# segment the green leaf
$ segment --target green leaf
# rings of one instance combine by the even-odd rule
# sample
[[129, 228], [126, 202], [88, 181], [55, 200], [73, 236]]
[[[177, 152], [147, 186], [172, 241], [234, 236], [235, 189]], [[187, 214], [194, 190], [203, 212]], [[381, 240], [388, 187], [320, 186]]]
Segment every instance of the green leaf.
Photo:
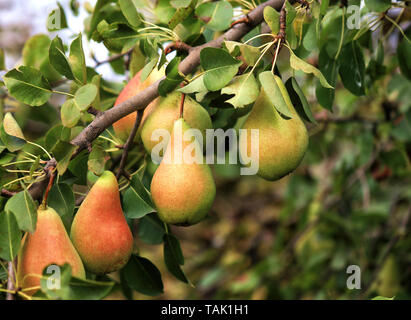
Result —
[[131, 53], [130, 68], [130, 76], [132, 77], [145, 66], [145, 57], [140, 48], [138, 45], [136, 45], [133, 50], [132, 55]]
[[322, 0], [321, 3], [320, 7], [320, 11], [321, 15], [325, 15], [327, 12], [329, 5], [330, 0]]
[[214, 31], [221, 31], [225, 30], [229, 28], [233, 17], [233, 9], [231, 5], [228, 1], [217, 1], [213, 2], [208, 2], [200, 4], [196, 9], [195, 12], [198, 17], [203, 19], [203, 21], [206, 21], [207, 27]]
[[179, 72], [179, 69], [178, 69], [181, 58], [179, 57], [174, 57], [167, 66], [166, 69], [166, 79], [162, 80], [159, 85], [158, 91], [161, 96], [165, 96], [170, 92], [174, 90], [181, 82], [184, 78]]
[[64, 103], [61, 108], [61, 117], [62, 123], [65, 127], [70, 128], [74, 127], [78, 122], [81, 117], [81, 112], [75, 102], [74, 99], [67, 99]]
[[[321, 71], [322, 71], [324, 75], [332, 85], [335, 85], [336, 83], [338, 72], [338, 65], [337, 61], [329, 57], [326, 50], [324, 49], [320, 51], [319, 60], [319, 67]], [[320, 104], [325, 108], [331, 111], [332, 110], [335, 92], [335, 89], [324, 88], [319, 82], [316, 89], [316, 96]]]
[[280, 27], [280, 23], [279, 19], [280, 17], [280, 13], [276, 10], [270, 6], [266, 6], [263, 11], [264, 19], [267, 24], [270, 28], [273, 34], [276, 35], [279, 31]]
[[70, 161], [72, 155], [77, 147], [73, 145], [68, 142], [63, 141], [59, 141], [51, 150], [57, 162], [57, 168], [59, 175], [61, 175], [65, 172]]
[[344, 46], [339, 57], [339, 63], [340, 65], [339, 72], [343, 85], [347, 89], [356, 96], [360, 96], [365, 94], [365, 66], [364, 57], [361, 49], [357, 43], [353, 41]]
[[249, 74], [244, 74], [240, 76], [236, 76], [228, 86], [224, 87], [221, 91], [222, 94], [233, 94], [236, 95], [225, 102], [232, 104], [236, 108], [242, 108], [246, 105], [253, 103], [257, 99], [259, 92], [259, 88], [256, 80], [252, 73], [247, 73]]
[[5, 211], [13, 213], [16, 218], [18, 225], [20, 230], [32, 232], [36, 229], [37, 217], [37, 209], [36, 205], [34, 201], [26, 189], [16, 194], [10, 198], [7, 202], [5, 206]]
[[249, 66], [254, 66], [261, 54], [260, 50], [256, 47], [238, 42], [232, 41], [225, 41], [224, 43], [229, 52], [233, 54], [238, 47], [241, 54], [241, 58], [244, 59], [245, 63]]
[[74, 194], [72, 188], [68, 184], [64, 183], [57, 183], [59, 184], [54, 184], [50, 191], [47, 199], [48, 203], [48, 206], [52, 207], [60, 216], [67, 231], [70, 231], [70, 228], [74, 211], [75, 205], [75, 199]]
[[202, 75], [191, 82], [187, 85], [183, 87], [178, 89], [177, 91], [187, 94], [191, 93], [202, 92], [208, 92], [208, 91], [204, 84], [204, 78]]
[[326, 79], [321, 72], [321, 71], [316, 68], [315, 67], [296, 56], [292, 50], [290, 50], [290, 66], [295, 70], [300, 70], [304, 72], [305, 73], [311, 73], [319, 79], [321, 84], [323, 87], [333, 89], [333, 87], [328, 83]]
[[3, 79], [10, 94], [19, 101], [32, 106], [40, 106], [46, 103], [50, 98], [52, 93], [51, 88], [48, 82], [41, 73], [40, 71], [31, 67], [21, 66], [17, 69], [12, 69], [3, 76]]
[[316, 49], [317, 47], [317, 35], [316, 24], [317, 23], [314, 22], [310, 23], [306, 33], [304, 36], [303, 40], [303, 44], [304, 48], [308, 51], [312, 51]]
[[287, 81], [285, 85], [286, 87], [292, 103], [294, 107], [300, 116], [301, 117], [310, 122], [315, 124], [317, 123], [314, 118], [307, 100], [302, 90], [298, 84], [294, 77], [290, 77]]
[[13, 261], [17, 254], [20, 247], [21, 239], [21, 233], [18, 226], [15, 216], [9, 212], [0, 212], [0, 258], [1, 258], [7, 261]]
[[100, 145], [94, 144], [92, 150], [89, 155], [87, 163], [88, 167], [88, 169], [96, 175], [99, 176], [104, 172], [105, 168], [106, 159], [105, 158], [106, 155], [103, 148]]
[[13, 115], [9, 112], [8, 112], [4, 115], [3, 122], [3, 127], [6, 133], [11, 136], [16, 137], [23, 140], [26, 140], [22, 131], [16, 120], [14, 119]]
[[[65, 264], [59, 268], [59, 274], [57, 274], [55, 268], [48, 270], [48, 267], [44, 268], [43, 272], [43, 276], [40, 281], [42, 291], [51, 299], [74, 300], [100, 300], [109, 294], [113, 288], [115, 283], [111, 281], [106, 282], [82, 279], [71, 276], [71, 268], [69, 264]], [[48, 283], [55, 284], [57, 276], [60, 281], [59, 286], [55, 285], [51, 286]]]
[[84, 111], [88, 109], [88, 108], [96, 98], [97, 97], [98, 89], [94, 84], [86, 84], [78, 89], [75, 94], [74, 99], [74, 101], [76, 105], [79, 110]]
[[10, 152], [14, 152], [21, 149], [25, 145], [26, 141], [21, 129], [11, 113], [7, 112], [4, 117], [0, 131], [0, 138], [4, 145]]
[[171, 18], [168, 23], [169, 28], [172, 29], [173, 29], [178, 25], [187, 19], [190, 15], [193, 12], [194, 8], [190, 6], [191, 7], [182, 8], [178, 8]]
[[153, 59], [147, 64], [145, 66], [142, 70], [140, 75], [140, 79], [141, 81], [145, 81], [150, 74], [152, 72], [156, 65], [158, 61], [158, 57], [157, 57]]
[[57, 2], [58, 8], [52, 11], [49, 15], [47, 19], [47, 23], [46, 25], [49, 32], [57, 31], [63, 29], [68, 28], [67, 20], [65, 12], [63, 8], [59, 2]]
[[168, 234], [165, 234], [163, 239], [164, 243], [164, 258], [167, 268], [170, 272], [172, 274], [178, 279], [183, 282], [187, 283], [189, 282], [186, 276], [182, 270], [180, 266], [184, 264], [184, 259], [180, 245], [178, 239], [172, 235]]
[[215, 48], [204, 48], [200, 53], [201, 64], [205, 71], [204, 78], [204, 84], [208, 90], [212, 91], [216, 91], [221, 89], [229, 83], [233, 77], [237, 74], [239, 66], [243, 63], [235, 59], [226, 51], [221, 49]]
[[374, 300], [394, 300], [394, 297], [388, 298], [390, 297], [377, 296], [371, 299]]
[[57, 144], [59, 140], [62, 140], [67, 141], [67, 139], [61, 139], [63, 132], [68, 132], [70, 139], [70, 129], [66, 128], [61, 125], [57, 125], [53, 127], [46, 133], [45, 140], [45, 146], [47, 150], [51, 150]]
[[94, 8], [92, 16], [91, 15], [90, 26], [88, 32], [88, 37], [89, 39], [95, 30], [96, 30], [97, 26], [101, 20], [104, 13], [101, 9], [107, 5], [112, 2], [114, 2], [114, 0], [98, 0]]
[[192, 0], [171, 0], [170, 3], [173, 7], [177, 9], [180, 8], [184, 8], [188, 7], [191, 3]]
[[137, 174], [132, 177], [130, 185], [125, 192], [122, 199], [123, 207], [125, 214], [128, 218], [134, 219], [143, 217], [147, 214], [155, 211], [154, 206], [151, 199], [149, 191], [145, 188]]
[[80, 33], [72, 42], [70, 46], [69, 62], [70, 62], [71, 69], [75, 78], [79, 80], [82, 83], [87, 83], [87, 75], [85, 58], [83, 49], [82, 40], [82, 34]]
[[163, 293], [163, 285], [160, 272], [154, 264], [147, 259], [133, 254], [124, 269], [124, 277], [130, 287], [131, 288], [143, 294], [151, 296], [155, 296]]
[[391, 0], [365, 0], [365, 4], [370, 11], [380, 12], [384, 12], [390, 8], [391, 6]]
[[[276, 77], [279, 78], [274, 75], [269, 71], [266, 71], [259, 74], [259, 80], [266, 94], [274, 108], [279, 112], [285, 116], [291, 118], [293, 117], [291, 112], [278, 85]], [[281, 79], [278, 80], [281, 81]]]
[[136, 1], [132, 0], [119, 0], [120, 9], [130, 25], [134, 27], [138, 27], [141, 22], [141, 17], [138, 12], [136, 7], [135, 4]]
[[54, 69], [62, 75], [71, 80], [74, 80], [74, 75], [71, 66], [67, 57], [66, 57], [62, 40], [57, 36], [51, 41], [49, 52], [49, 59], [50, 63]]
[[3, 124], [0, 128], [0, 140], [3, 144], [5, 146], [1, 146], [2, 151], [6, 147], [10, 152], [14, 152], [19, 150], [23, 148], [26, 142], [26, 141], [17, 137], [9, 135], [5, 132], [4, 128]]
[[158, 217], [157, 213], [149, 213], [139, 220], [138, 229], [138, 238], [142, 241], [148, 244], [159, 244], [163, 242], [163, 237], [166, 232], [164, 228], [164, 224]]
[[22, 54], [23, 56], [23, 64], [37, 69], [51, 82], [57, 81], [61, 77], [59, 73], [52, 67], [49, 61], [49, 50], [51, 42], [50, 38], [44, 34], [37, 34], [27, 40], [24, 46]]
[[97, 90], [95, 99], [92, 101], [91, 106], [98, 110], [101, 110], [101, 106], [100, 104], [101, 100], [100, 95], [100, 91], [99, 89], [101, 85], [102, 80], [102, 76], [100, 75], [94, 75], [90, 83], [97, 87], [96, 88]]

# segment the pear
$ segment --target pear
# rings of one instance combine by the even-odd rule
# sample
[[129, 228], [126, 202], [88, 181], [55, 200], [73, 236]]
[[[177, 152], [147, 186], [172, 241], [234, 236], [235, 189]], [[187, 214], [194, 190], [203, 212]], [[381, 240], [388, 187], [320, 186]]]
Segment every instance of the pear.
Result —
[[[175, 91], [165, 97], [160, 99], [156, 107], [150, 115], [148, 115], [141, 129], [141, 136], [145, 149], [150, 153], [158, 141], [152, 141], [152, 132], [157, 129], [164, 129], [171, 133], [173, 127], [173, 123], [180, 117], [180, 106], [182, 95], [180, 92]], [[206, 129], [212, 129], [212, 124], [211, 119], [207, 111], [193, 99], [186, 95], [184, 102], [184, 106], [183, 117], [189, 126], [200, 130], [203, 137], [203, 146], [205, 145]]]
[[33, 290], [24, 291], [31, 296], [38, 290], [34, 288], [40, 285], [40, 277], [45, 267], [52, 264], [63, 265], [68, 262], [72, 269], [72, 275], [81, 278], [85, 278], [85, 272], [83, 264], [67, 233], [60, 217], [56, 211], [50, 207], [44, 208], [40, 208], [38, 212], [36, 230], [32, 234], [26, 233], [22, 240], [22, 246], [18, 256], [17, 277], [19, 287], [26, 288], [33, 288]]
[[401, 290], [401, 280], [400, 271], [395, 256], [392, 254], [390, 254], [385, 261], [382, 267], [377, 276], [376, 280], [372, 286], [372, 290], [376, 291], [378, 295], [385, 297], [391, 298], [397, 295]]
[[[139, 92], [145, 89], [163, 76], [164, 76], [164, 69], [157, 70], [155, 67], [154, 69], [147, 78], [143, 81], [141, 81], [141, 71], [138, 72], [127, 84], [122, 90], [119, 95], [115, 102], [114, 106], [116, 106], [127, 100], [135, 95]], [[117, 121], [113, 124], [113, 128], [117, 137], [118, 137], [124, 141], [126, 141], [134, 126], [136, 118], [136, 111], [124, 117]], [[143, 124], [148, 115], [154, 110], [156, 105], [157, 105], [158, 99], [155, 99], [145, 108], [140, 126], [136, 136], [136, 140], [139, 137], [140, 131]]]
[[73, 221], [71, 229], [71, 238], [83, 261], [86, 269], [96, 274], [103, 274], [115, 271], [121, 269], [128, 261], [133, 249], [133, 237], [122, 210], [120, 200], [118, 184], [116, 178], [112, 172], [105, 170], [90, 190], [80, 207]]
[[[243, 126], [246, 131], [247, 135], [240, 135], [239, 146], [240, 144], [240, 155], [241, 159], [246, 159], [247, 154], [253, 156], [251, 149], [251, 145], [258, 145], [258, 158], [251, 161], [258, 161], [259, 165], [258, 175], [263, 178], [271, 181], [279, 179], [296, 169], [302, 160], [308, 145], [308, 134], [304, 124], [298, 115], [291, 102], [290, 98], [282, 81], [277, 76], [276, 81], [283, 95], [285, 101], [292, 115], [292, 118], [284, 119], [271, 103], [268, 96], [270, 93], [266, 92], [262, 86], [259, 96], [255, 102], [253, 108]], [[251, 129], [259, 129], [259, 139], [251, 139]]]
[[[151, 184], [151, 194], [160, 219], [166, 223], [184, 226], [192, 225], [197, 223], [205, 217], [209, 211], [214, 201], [216, 189], [213, 177], [209, 166], [205, 163], [204, 158], [197, 140], [191, 141], [183, 141], [182, 136], [179, 132], [183, 134], [190, 128], [184, 119], [180, 118], [174, 122], [171, 137], [169, 141], [162, 161], [154, 174]], [[187, 161], [185, 153], [189, 150], [190, 145], [197, 148], [196, 157], [197, 161]], [[181, 144], [181, 150], [176, 146]]]

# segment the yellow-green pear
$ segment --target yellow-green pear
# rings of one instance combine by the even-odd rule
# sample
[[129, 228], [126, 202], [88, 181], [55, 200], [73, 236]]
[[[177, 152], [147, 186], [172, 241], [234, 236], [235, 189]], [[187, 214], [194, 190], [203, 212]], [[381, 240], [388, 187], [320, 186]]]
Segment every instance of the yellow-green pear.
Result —
[[195, 224], [202, 220], [208, 213], [214, 201], [216, 189], [213, 177], [210, 168], [205, 162], [202, 152], [197, 140], [193, 136], [191, 141], [184, 141], [183, 136], [190, 128], [184, 119], [179, 119], [174, 122], [173, 129], [163, 159], [153, 177], [151, 184], [151, 195], [159, 216], [162, 221], [171, 224], [186, 226]]
[[[180, 117], [180, 106], [182, 95], [180, 92], [175, 91], [165, 97], [161, 97], [155, 108], [146, 118], [141, 131], [141, 137], [145, 148], [150, 154], [154, 146], [160, 141], [153, 140], [152, 137], [153, 132], [157, 129], [164, 129], [171, 133], [174, 122]], [[203, 137], [203, 146], [205, 145], [206, 129], [210, 129], [213, 127], [210, 116], [206, 110], [192, 98], [186, 95], [184, 102], [184, 108], [183, 117], [189, 126], [200, 130]], [[163, 143], [167, 144], [168, 140]]]
[[392, 254], [390, 254], [385, 261], [381, 269], [378, 274], [374, 284], [373, 283], [372, 289], [376, 291], [378, 295], [385, 297], [391, 298], [398, 294], [401, 290], [401, 281], [400, 272], [395, 256]]
[[[267, 180], [273, 181], [281, 178], [293, 171], [301, 162], [308, 146], [308, 134], [304, 124], [298, 115], [292, 104], [286, 89], [280, 78], [275, 76], [276, 81], [281, 91], [285, 101], [293, 117], [286, 119], [278, 112], [269, 99], [269, 95], [274, 93], [264, 91], [264, 87], [261, 88], [259, 96], [254, 104], [253, 109], [244, 123], [243, 128], [247, 134], [240, 134], [240, 156], [244, 164], [248, 156], [255, 163], [259, 163], [258, 175]], [[258, 129], [258, 137], [252, 138], [251, 129]], [[258, 152], [252, 152], [252, 146], [258, 146]]]

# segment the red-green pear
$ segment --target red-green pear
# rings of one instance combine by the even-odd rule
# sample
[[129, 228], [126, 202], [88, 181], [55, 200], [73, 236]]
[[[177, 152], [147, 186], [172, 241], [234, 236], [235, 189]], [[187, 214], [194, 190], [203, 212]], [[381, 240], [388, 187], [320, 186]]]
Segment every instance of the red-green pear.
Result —
[[90, 190], [80, 207], [73, 221], [71, 229], [71, 239], [85, 265], [86, 269], [96, 274], [103, 274], [112, 272], [121, 269], [128, 261], [133, 249], [133, 237], [124, 215], [120, 201], [119, 189], [117, 180], [113, 173], [108, 170], [103, 173]]
[[[168, 143], [163, 159], [156, 171], [151, 182], [151, 195], [159, 216], [162, 221], [171, 224], [186, 226], [195, 224], [202, 220], [208, 213], [214, 201], [216, 189], [213, 177], [210, 168], [205, 162], [202, 152], [197, 140], [193, 137], [192, 142], [183, 140], [180, 134], [175, 135], [175, 132], [181, 130], [183, 135], [190, 128], [183, 119], [178, 119], [174, 124], [171, 136]], [[198, 152], [191, 159], [202, 159], [202, 163], [199, 161], [187, 161], [187, 154], [193, 155], [192, 150], [189, 146], [194, 146]]]
[[19, 253], [17, 271], [18, 286], [24, 289], [33, 288], [32, 290], [24, 290], [28, 295], [32, 295], [38, 290], [40, 283], [40, 277], [43, 273], [43, 269], [49, 265], [54, 264], [62, 266], [67, 262], [71, 267], [73, 276], [85, 278], [85, 271], [82, 262], [67, 233], [60, 217], [56, 211], [50, 207], [38, 210], [36, 229], [34, 233], [26, 233], [22, 240], [22, 246]]
[[[127, 84], [120, 93], [116, 101], [115, 102], [114, 107], [117, 106], [135, 95], [139, 92], [145, 89], [163, 76], [164, 76], [164, 69], [157, 70], [156, 67], [145, 80], [141, 82], [141, 71], [138, 72]], [[122, 118], [113, 124], [113, 128], [117, 136], [124, 141], [126, 141], [133, 128], [136, 118], [136, 111]], [[141, 128], [145, 120], [150, 113], [154, 110], [158, 100], [159, 99], [155, 99], [146, 107], [143, 113], [143, 117], [141, 122], [140, 127]], [[139, 135], [139, 131], [136, 137], [136, 139]]]

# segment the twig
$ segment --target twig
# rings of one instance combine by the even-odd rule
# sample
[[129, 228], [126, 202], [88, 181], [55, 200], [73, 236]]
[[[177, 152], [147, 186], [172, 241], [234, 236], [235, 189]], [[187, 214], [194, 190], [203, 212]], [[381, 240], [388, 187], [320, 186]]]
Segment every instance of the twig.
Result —
[[91, 106], [87, 109], [87, 112], [97, 117], [98, 115], [99, 117], [102, 113], [102, 112], [98, 110]]
[[132, 145], [133, 145], [134, 138], [137, 132], [142, 119], [143, 111], [139, 110], [137, 113], [136, 121], [135, 122], [132, 130], [126, 142], [123, 146], [123, 151], [120, 163], [116, 177], [118, 181], [122, 174], [124, 176], [128, 179], [130, 179], [130, 176], [126, 173], [124, 168], [125, 168], [127, 158], [129, 150], [130, 150]]
[[135, 48], [132, 48], [127, 51], [123, 53], [118, 54], [111, 56], [105, 60], [101, 61], [99, 61], [94, 57], [96, 56], [92, 55], [92, 59], [94, 60], [96, 64], [95, 67], [98, 67], [103, 64], [112, 62], [123, 57], [124, 56], [130, 54], [133, 50]]
[[8, 198], [10, 198], [19, 192], [10, 191], [5, 189], [1, 189], [1, 196]]
[[164, 50], [165, 55], [167, 55], [170, 53], [174, 51], [184, 51], [188, 53], [192, 50], [192, 47], [189, 45], [181, 41], [177, 41], [167, 46]]
[[231, 23], [230, 28], [231, 28], [236, 25], [242, 23], [248, 24], [250, 23], [250, 19], [249, 19], [248, 15], [245, 15], [245, 17], [239, 19]]

